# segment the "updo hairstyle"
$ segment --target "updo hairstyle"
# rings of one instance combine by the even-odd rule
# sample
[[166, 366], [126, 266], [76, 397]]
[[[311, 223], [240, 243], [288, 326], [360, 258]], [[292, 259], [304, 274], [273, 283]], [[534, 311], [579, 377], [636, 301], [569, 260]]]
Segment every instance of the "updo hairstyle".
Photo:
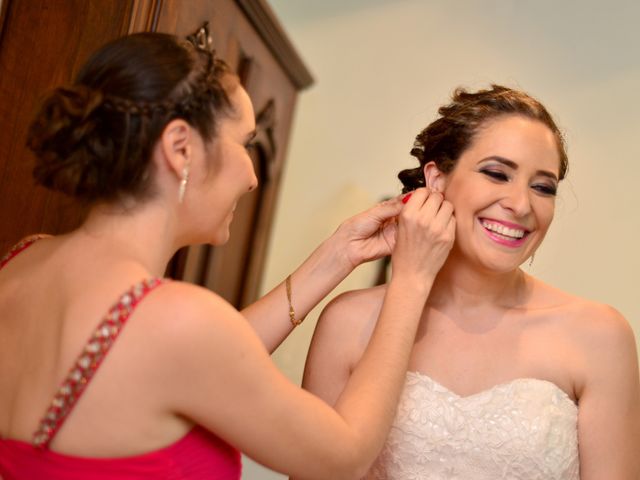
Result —
[[417, 135], [410, 154], [418, 159], [421, 165], [416, 168], [403, 170], [397, 175], [403, 185], [403, 194], [425, 185], [423, 167], [432, 160], [442, 173], [450, 173], [465, 150], [469, 148], [475, 136], [486, 122], [499, 116], [516, 114], [543, 123], [552, 131], [555, 137], [560, 158], [559, 179], [563, 179], [567, 173], [568, 161], [563, 136], [548, 111], [540, 102], [523, 92], [494, 84], [491, 89], [468, 92], [461, 88], [455, 90], [450, 104], [440, 107], [438, 111], [440, 117], [430, 124]]
[[156, 33], [140, 33], [117, 39], [98, 50], [83, 67], [72, 85], [55, 89], [45, 100], [29, 130], [27, 144], [37, 157], [33, 173], [35, 180], [46, 187], [63, 192], [90, 204], [103, 201], [112, 201], [126, 197], [147, 198], [153, 194], [151, 153], [168, 122], [180, 118], [192, 125], [207, 142], [214, 137], [219, 117], [232, 107], [228, 96], [238, 82], [225, 63], [215, 58], [212, 51], [194, 46], [171, 35]]

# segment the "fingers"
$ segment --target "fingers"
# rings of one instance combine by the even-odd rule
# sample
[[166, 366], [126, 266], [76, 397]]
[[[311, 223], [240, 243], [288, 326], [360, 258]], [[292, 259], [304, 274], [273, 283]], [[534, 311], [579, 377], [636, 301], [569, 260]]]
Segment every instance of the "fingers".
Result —
[[366, 212], [378, 218], [381, 222], [387, 219], [397, 216], [400, 212], [402, 210], [403, 204], [400, 196], [387, 200], [386, 200], [374, 206]]
[[[425, 188], [419, 188], [410, 193], [410, 198], [407, 194], [408, 200], [403, 202], [405, 205], [402, 211], [405, 217], [411, 216], [417, 214], [420, 210], [420, 214], [428, 218], [438, 220], [444, 227], [448, 219], [451, 215], [453, 211], [453, 207], [450, 202], [446, 201], [441, 193], [437, 192], [431, 192]], [[442, 211], [443, 206], [447, 207]]]
[[[423, 206], [431, 197], [432, 199], [429, 203], [429, 211], [434, 213], [438, 211], [439, 206], [442, 202], [442, 196], [440, 193], [430, 192], [425, 188], [419, 188], [407, 194], [400, 195], [382, 202], [369, 209], [366, 213], [375, 216], [381, 223], [400, 214], [400, 212], [407, 208], [411, 211], [415, 211]], [[407, 205], [411, 200], [411, 205]]]
[[439, 205], [437, 212], [434, 217], [433, 221], [435, 226], [443, 227], [443, 229], [447, 229], [451, 220], [455, 217], [453, 217], [454, 207], [449, 201], [442, 199]]
[[414, 191], [402, 210], [398, 218], [405, 226], [413, 225], [433, 231], [438, 232], [444, 232], [447, 228], [454, 211], [453, 205], [449, 202], [445, 200], [442, 194], [438, 192], [429, 192], [426, 188], [421, 188]]
[[429, 195], [429, 191], [424, 187], [413, 190], [405, 196], [403, 195], [402, 203], [405, 205], [404, 208], [405, 209], [415, 210], [424, 204]]
[[447, 225], [447, 232], [452, 240], [455, 239], [456, 221], [454, 216], [452, 215], [449, 219], [449, 221]]
[[455, 240], [456, 222], [455, 217], [452, 213], [447, 219], [447, 223], [445, 227], [445, 235], [449, 240], [452, 246]]
[[450, 202], [446, 201], [441, 193], [435, 192], [429, 192], [425, 187], [414, 191], [398, 217], [399, 220], [392, 261], [398, 273], [408, 275], [435, 275], [444, 263], [452, 247], [455, 235], [455, 228], [454, 207]]

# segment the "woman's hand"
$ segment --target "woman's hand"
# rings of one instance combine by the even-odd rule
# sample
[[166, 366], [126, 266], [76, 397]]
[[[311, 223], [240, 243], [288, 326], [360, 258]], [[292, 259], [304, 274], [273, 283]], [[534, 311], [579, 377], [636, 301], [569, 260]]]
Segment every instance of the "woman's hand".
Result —
[[403, 208], [402, 195], [382, 202], [342, 223], [334, 235], [337, 245], [345, 254], [351, 267], [354, 268], [362, 263], [391, 255], [395, 245], [397, 229], [397, 217]]
[[435, 192], [430, 193], [424, 187], [414, 191], [398, 217], [397, 233], [392, 258], [393, 273], [402, 272], [406, 274], [415, 275], [418, 281], [426, 275], [433, 280], [444, 263], [453, 245], [455, 237], [455, 218], [453, 214], [453, 206], [450, 202], [446, 201], [441, 193]]
[[[419, 277], [424, 280], [424, 271], [437, 273], [445, 259], [453, 241], [454, 222], [450, 214], [454, 208], [437, 193], [428, 201], [425, 189], [415, 190], [405, 206], [402, 201], [403, 195], [383, 202], [345, 221], [330, 238], [324, 242], [291, 274], [294, 292], [294, 303], [296, 318], [303, 318], [359, 264], [393, 254], [394, 269], [405, 272], [405, 263], [412, 277]], [[242, 313], [249, 321], [269, 351], [273, 351], [291, 331], [292, 325], [287, 314], [288, 310], [284, 282], [262, 298], [244, 309]]]
[[[297, 318], [302, 319], [357, 266], [363, 262], [390, 255], [395, 245], [397, 228], [397, 216], [403, 208], [401, 196], [379, 204], [347, 220], [304, 261], [291, 275], [293, 294], [293, 304]], [[273, 352], [286, 336], [291, 332], [292, 324], [287, 314], [288, 310], [284, 281], [262, 298], [243, 309], [242, 313], [249, 321], [269, 351]]]

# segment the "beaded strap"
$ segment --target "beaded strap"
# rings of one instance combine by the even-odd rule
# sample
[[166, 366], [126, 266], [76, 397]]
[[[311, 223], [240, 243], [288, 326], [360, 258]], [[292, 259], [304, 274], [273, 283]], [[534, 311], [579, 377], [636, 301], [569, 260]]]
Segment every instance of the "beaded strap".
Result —
[[45, 238], [51, 236], [46, 234], [37, 234], [26, 237], [17, 244], [12, 247], [0, 260], [0, 270], [12, 259], [24, 250], [40, 239]]
[[150, 291], [167, 280], [154, 278], [141, 281], [125, 292], [111, 308], [105, 318], [97, 327], [80, 355], [56, 394], [33, 436], [32, 443], [36, 448], [46, 448], [49, 444], [78, 400], [98, 368], [136, 306]]

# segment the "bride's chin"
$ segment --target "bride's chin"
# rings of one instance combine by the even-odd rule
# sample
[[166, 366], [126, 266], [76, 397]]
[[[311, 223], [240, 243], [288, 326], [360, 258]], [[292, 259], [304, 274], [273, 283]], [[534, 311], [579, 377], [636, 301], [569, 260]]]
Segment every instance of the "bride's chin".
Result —
[[462, 255], [451, 258], [453, 264], [461, 265], [465, 264], [472, 269], [489, 274], [503, 274], [515, 271], [519, 269], [521, 265], [525, 263], [526, 259], [516, 258], [503, 258], [485, 255], [476, 255], [470, 258], [470, 256]]
[[492, 274], [505, 274], [510, 273], [516, 271], [523, 265], [524, 261], [521, 262], [517, 261], [494, 261], [492, 262], [483, 262], [484, 269]]

